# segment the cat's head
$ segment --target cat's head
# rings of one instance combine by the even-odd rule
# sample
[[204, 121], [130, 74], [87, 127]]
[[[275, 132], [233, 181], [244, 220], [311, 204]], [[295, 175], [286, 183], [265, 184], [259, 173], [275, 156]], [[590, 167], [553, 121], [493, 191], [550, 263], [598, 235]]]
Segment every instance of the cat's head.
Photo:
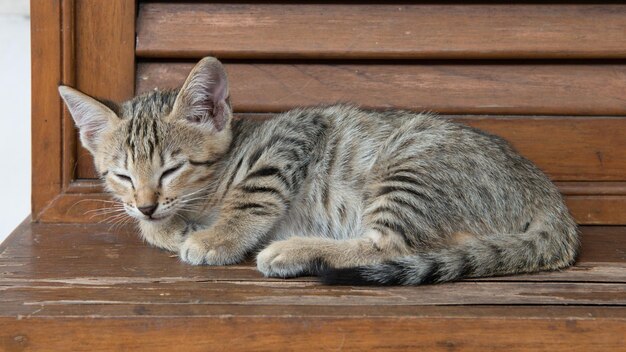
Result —
[[107, 188], [122, 202], [128, 214], [142, 220], [157, 220], [167, 218], [184, 209], [214, 181], [215, 163], [228, 151], [232, 137], [231, 129], [232, 111], [229, 102], [228, 82], [224, 68], [217, 59], [208, 57], [201, 60], [193, 69], [180, 90], [172, 91], [156, 91], [139, 96], [118, 106], [102, 103], [72, 88], [60, 86], [59, 91], [80, 131], [80, 138], [84, 147], [90, 151], [94, 158], [96, 170], [104, 180]]

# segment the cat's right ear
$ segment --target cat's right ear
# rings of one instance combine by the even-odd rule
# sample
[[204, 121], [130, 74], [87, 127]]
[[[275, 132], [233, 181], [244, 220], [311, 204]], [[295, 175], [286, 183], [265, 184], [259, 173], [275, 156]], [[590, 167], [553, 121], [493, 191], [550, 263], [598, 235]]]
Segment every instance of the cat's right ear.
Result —
[[94, 154], [103, 132], [114, 125], [119, 119], [115, 113], [109, 108], [95, 99], [75, 89], [62, 85], [57, 88], [61, 96], [69, 110], [72, 117], [80, 132], [80, 138], [84, 147]]

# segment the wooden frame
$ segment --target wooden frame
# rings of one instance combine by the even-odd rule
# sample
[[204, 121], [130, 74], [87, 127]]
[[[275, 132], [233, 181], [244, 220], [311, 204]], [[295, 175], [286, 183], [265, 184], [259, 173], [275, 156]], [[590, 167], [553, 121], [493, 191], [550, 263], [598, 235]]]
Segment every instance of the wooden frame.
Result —
[[78, 154], [86, 152], [78, 145], [74, 125], [57, 92], [57, 85], [62, 84], [70, 85], [96, 97], [119, 101], [132, 97], [134, 90], [135, 57], [134, 53], [135, 29], [135, 0], [112, 0], [108, 1], [88, 0], [33, 0], [31, 4], [32, 59], [32, 217], [34, 221], [55, 222], [67, 222], [82, 221], [84, 212], [90, 207], [98, 207], [98, 202], [79, 202], [86, 199], [101, 199], [106, 197], [95, 180], [81, 180], [77, 177], [81, 172], [75, 168]]
[[[137, 4], [132, 0], [33, 0], [31, 13], [32, 21], [32, 148], [32, 220], [43, 222], [94, 222], [84, 213], [102, 206], [101, 200], [108, 198], [96, 180], [87, 178], [92, 174], [88, 165], [77, 160], [90, 160], [83, 148], [77, 143], [76, 132], [70, 116], [63, 106], [57, 91], [58, 83], [70, 85], [96, 97], [119, 101], [129, 98], [134, 94], [136, 81], [135, 67], [135, 39]], [[560, 181], [556, 183], [565, 195], [572, 212], [580, 224], [600, 224], [623, 225], [626, 221], [626, 174], [621, 180], [595, 181]], [[472, 118], [460, 117], [464, 121], [472, 123]], [[619, 51], [608, 56], [622, 55]]]

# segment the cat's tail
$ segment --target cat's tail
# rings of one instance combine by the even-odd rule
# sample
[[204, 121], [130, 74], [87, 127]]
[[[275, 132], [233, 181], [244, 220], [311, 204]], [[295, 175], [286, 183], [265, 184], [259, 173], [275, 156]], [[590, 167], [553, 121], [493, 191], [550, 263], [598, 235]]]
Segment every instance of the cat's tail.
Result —
[[336, 269], [329, 268], [320, 272], [320, 278], [325, 284], [366, 285], [414, 285], [444, 282], [470, 278], [533, 272], [543, 270], [556, 270], [573, 264], [579, 248], [578, 232], [573, 222], [559, 231], [553, 227], [551, 232], [543, 229], [528, 229], [526, 233], [471, 238], [454, 247], [431, 251], [420, 252], [381, 263], [361, 267]]

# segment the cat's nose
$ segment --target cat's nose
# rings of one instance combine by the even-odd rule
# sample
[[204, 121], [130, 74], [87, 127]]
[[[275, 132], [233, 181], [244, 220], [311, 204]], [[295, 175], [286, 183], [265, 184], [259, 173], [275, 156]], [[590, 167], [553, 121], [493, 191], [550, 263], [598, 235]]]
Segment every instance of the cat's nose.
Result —
[[158, 205], [159, 204], [151, 204], [153, 205], [142, 206], [137, 208], [140, 212], [149, 217], [150, 216], [154, 213]]

